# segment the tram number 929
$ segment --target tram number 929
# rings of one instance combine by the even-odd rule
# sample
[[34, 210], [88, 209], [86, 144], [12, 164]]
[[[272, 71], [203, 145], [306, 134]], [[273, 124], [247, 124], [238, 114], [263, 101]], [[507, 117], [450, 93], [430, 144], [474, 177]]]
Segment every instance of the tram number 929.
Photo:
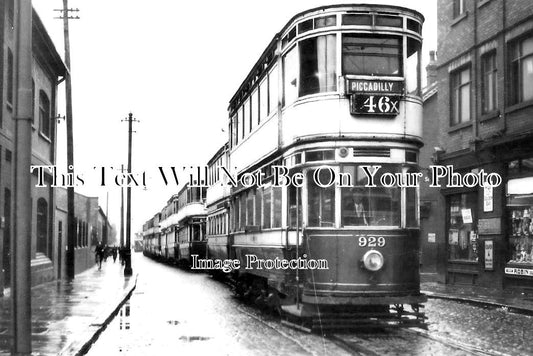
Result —
[[384, 247], [386, 243], [386, 239], [382, 236], [376, 237], [378, 236], [359, 236], [358, 241], [358, 245], [361, 247]]
[[365, 95], [357, 94], [351, 96], [351, 112], [354, 114], [368, 114], [395, 115], [399, 114], [400, 96], [372, 95]]

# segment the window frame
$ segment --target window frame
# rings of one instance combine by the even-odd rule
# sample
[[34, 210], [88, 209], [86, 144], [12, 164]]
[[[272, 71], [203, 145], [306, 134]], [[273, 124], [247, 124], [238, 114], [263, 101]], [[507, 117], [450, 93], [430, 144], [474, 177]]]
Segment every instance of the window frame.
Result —
[[[450, 126], [454, 126], [471, 122], [472, 118], [472, 72], [470, 63], [460, 67], [449, 73], [450, 83]], [[462, 105], [463, 103], [462, 98], [459, 94], [459, 102], [456, 102], [455, 94], [457, 93], [462, 94], [461, 89], [465, 87], [466, 85], [468, 89], [468, 120], [465, 120], [462, 115], [458, 117], [462, 112]], [[461, 81], [461, 76], [464, 71], [468, 71], [469, 78], [467, 82], [463, 83]], [[457, 79], [459, 79], [459, 85], [456, 85]], [[456, 104], [459, 105], [456, 111]]]
[[[341, 47], [340, 51], [341, 59], [341, 66], [340, 70], [342, 76], [366, 76], [389, 77], [404, 77], [404, 63], [403, 44], [405, 36], [394, 34], [386, 34], [372, 33], [368, 34], [364, 33], [344, 32], [341, 35]], [[395, 58], [398, 60], [398, 74], [390, 73], [370, 73], [366, 71], [354, 73], [349, 73], [346, 69], [346, 57], [348, 56], [345, 51], [345, 37], [366, 38], [378, 41], [381, 39], [393, 39], [398, 40], [398, 46], [391, 45], [387, 47], [393, 48], [397, 48], [397, 53], [393, 54], [374, 54], [373, 57], [378, 57]], [[383, 43], [380, 44], [374, 41], [374, 47], [379, 47], [383, 48]], [[368, 55], [359, 55], [356, 57], [372, 57], [369, 53]]]
[[[492, 50], [488, 52], [483, 54], [480, 59], [481, 65], [481, 110], [482, 114], [486, 114], [492, 112], [498, 108], [498, 77], [497, 54], [496, 50]], [[491, 88], [487, 87], [488, 78], [492, 76], [492, 82], [490, 87]], [[491, 102], [492, 98], [492, 105], [490, 108], [486, 102]], [[491, 93], [487, 90], [492, 90]], [[489, 67], [490, 64], [493, 67]]]
[[[533, 57], [533, 50], [524, 56], [522, 46], [527, 40], [533, 40], [533, 34], [531, 32], [510, 42], [507, 47], [508, 51], [508, 68], [510, 80], [510, 83], [514, 83], [510, 87], [508, 101], [509, 106], [529, 101], [533, 101], [533, 97], [524, 100], [522, 67], [524, 61]], [[515, 70], [517, 71], [515, 75]]]
[[[51, 103], [46, 92], [44, 90], [40, 90], [39, 93], [39, 132], [47, 138], [50, 138], [52, 129], [51, 126]], [[48, 104], [44, 108], [43, 98], [46, 100], [45, 104]]]

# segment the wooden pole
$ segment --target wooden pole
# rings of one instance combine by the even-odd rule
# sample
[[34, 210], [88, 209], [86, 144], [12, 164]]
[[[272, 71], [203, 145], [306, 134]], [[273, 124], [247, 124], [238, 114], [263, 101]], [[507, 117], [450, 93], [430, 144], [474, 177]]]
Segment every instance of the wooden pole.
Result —
[[13, 270], [12, 287], [13, 319], [13, 355], [31, 355], [31, 228], [32, 224], [31, 193], [32, 189], [30, 172], [32, 149], [32, 91], [32, 4], [31, 0], [18, 0], [15, 8], [17, 16], [15, 25], [16, 37], [16, 73], [15, 124], [15, 169], [14, 173], [15, 209], [14, 243], [12, 243], [12, 262]]

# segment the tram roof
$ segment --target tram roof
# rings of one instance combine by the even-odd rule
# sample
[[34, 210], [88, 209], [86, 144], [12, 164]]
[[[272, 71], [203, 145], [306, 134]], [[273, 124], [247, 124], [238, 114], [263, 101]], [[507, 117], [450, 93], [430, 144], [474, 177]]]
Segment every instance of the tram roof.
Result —
[[405, 7], [395, 5], [375, 4], [363, 4], [348, 3], [344, 4], [340, 4], [326, 5], [308, 9], [294, 15], [278, 33], [276, 33], [250, 71], [230, 100], [228, 107], [228, 111], [231, 111], [232, 103], [236, 100], [243, 89], [249, 83], [250, 79], [256, 74], [258, 69], [271, 52], [275, 51], [277, 42], [285, 31], [290, 28], [297, 19], [307, 14], [324, 10], [347, 8], [354, 8], [354, 10], [365, 11], [385, 11], [383, 12], [397, 11], [411, 14], [419, 17], [422, 23], [425, 21], [424, 16], [416, 10]]
[[395, 5], [375, 4], [365, 4], [347, 3], [345, 4], [339, 4], [327, 5], [316, 7], [311, 9], [305, 10], [293, 16], [287, 23], [279, 33], [279, 36], [288, 29], [292, 25], [294, 21], [303, 16], [309, 13], [321, 11], [321, 10], [343, 8], [351, 7], [356, 8], [361, 11], [370, 10], [380, 10], [384, 11], [389, 10], [395, 10], [408, 13], [411, 13], [421, 18], [422, 24], [425, 20], [424, 16], [416, 10], [405, 7]]

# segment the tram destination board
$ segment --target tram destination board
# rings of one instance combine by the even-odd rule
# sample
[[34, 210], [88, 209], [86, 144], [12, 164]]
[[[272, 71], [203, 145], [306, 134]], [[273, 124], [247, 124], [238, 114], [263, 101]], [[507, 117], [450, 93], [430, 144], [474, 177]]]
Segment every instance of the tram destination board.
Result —
[[400, 96], [398, 95], [389, 95], [367, 94], [352, 94], [350, 98], [350, 106], [352, 114], [368, 114], [375, 115], [394, 116], [399, 114]]
[[383, 80], [350, 79], [347, 79], [347, 92], [350, 96], [350, 109], [352, 114], [368, 114], [375, 115], [394, 116], [399, 114], [400, 101], [403, 91], [403, 82], [399, 81]]

